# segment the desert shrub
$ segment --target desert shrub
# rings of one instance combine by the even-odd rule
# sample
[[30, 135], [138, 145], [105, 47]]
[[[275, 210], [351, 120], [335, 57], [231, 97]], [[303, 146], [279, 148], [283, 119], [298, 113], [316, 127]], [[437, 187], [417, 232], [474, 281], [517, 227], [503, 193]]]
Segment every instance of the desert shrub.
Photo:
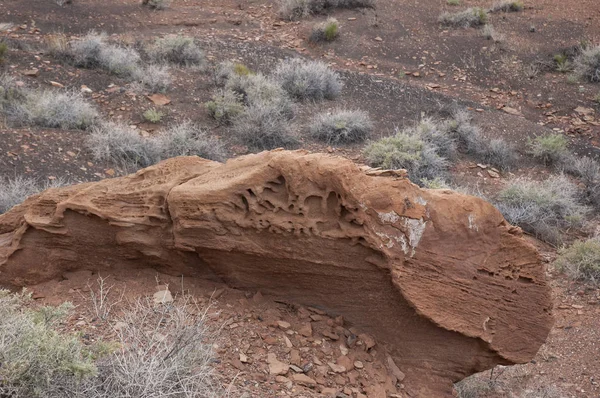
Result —
[[529, 140], [528, 145], [528, 153], [534, 157], [541, 160], [546, 164], [554, 164], [560, 162], [563, 157], [567, 156], [569, 152], [567, 147], [568, 141], [566, 137], [559, 133], [549, 133], [551, 134], [541, 135]]
[[556, 261], [556, 265], [568, 275], [572, 279], [587, 282], [600, 283], [600, 240], [597, 237], [583, 241], [578, 241], [574, 243], [568, 248], [564, 248], [559, 251], [559, 256]]
[[10, 121], [20, 125], [30, 125], [50, 128], [73, 129], [88, 129], [96, 123], [99, 115], [93, 105], [86, 101], [80, 93], [68, 91], [46, 90], [42, 91], [30, 90], [24, 91], [24, 98], [20, 101], [16, 101], [10, 106], [6, 112]]
[[2, 41], [0, 41], [0, 63], [3, 63], [4, 61], [4, 57], [7, 55], [8, 51], [8, 46], [6, 42]]
[[393, 136], [385, 137], [369, 144], [364, 150], [364, 154], [370, 166], [388, 169], [407, 169], [410, 180], [422, 186], [422, 179], [431, 180], [445, 176], [449, 164], [447, 160], [439, 155], [435, 146], [425, 141], [411, 129], [403, 131], [398, 131]]
[[459, 6], [461, 4], [460, 0], [447, 0], [447, 2], [446, 3], [451, 6]]
[[268, 150], [281, 147], [286, 148], [292, 148], [298, 145], [298, 139], [292, 135], [289, 126], [289, 117], [286, 113], [286, 110], [275, 104], [263, 103], [251, 104], [246, 108], [245, 112], [235, 119], [233, 125], [233, 132], [236, 138], [243, 144], [254, 150]]
[[449, 121], [438, 121], [432, 118], [424, 118], [414, 126], [414, 134], [418, 135], [422, 140], [432, 146], [439, 155], [450, 160], [456, 157], [457, 151], [457, 140], [450, 130], [451, 125]]
[[273, 77], [291, 97], [301, 101], [306, 100], [319, 100], [336, 98], [340, 93], [343, 85], [338, 74], [329, 68], [325, 63], [317, 61], [306, 61], [298, 58], [281, 61], [273, 73]]
[[280, 0], [280, 6], [279, 13], [281, 18], [291, 20], [300, 19], [309, 15], [322, 13], [329, 9], [340, 8], [344, 8], [348, 9], [355, 8], [373, 8], [375, 3], [374, 0]]
[[321, 113], [315, 117], [309, 127], [309, 131], [312, 137], [330, 144], [364, 142], [369, 136], [374, 125], [366, 112], [359, 110], [337, 110], [331, 113]]
[[154, 108], [153, 108], [146, 110], [143, 114], [144, 119], [151, 123], [159, 123], [165, 115], [163, 112]]
[[149, 299], [141, 299], [135, 302], [117, 318], [121, 326], [117, 332], [117, 341], [121, 348], [97, 360], [98, 376], [87, 381], [86, 387], [92, 397], [142, 397], [146, 398], [177, 397], [190, 397], [219, 398], [226, 395], [218, 382], [213, 366], [212, 333], [204, 322], [204, 311], [187, 296], [177, 298], [173, 303], [156, 305]]
[[457, 142], [459, 150], [469, 155], [478, 160], [489, 164], [501, 170], [506, 170], [512, 168], [516, 162], [517, 158], [516, 150], [502, 139], [495, 139], [489, 140], [483, 136], [479, 128], [472, 124], [471, 116], [467, 111], [459, 110], [454, 112], [451, 120], [447, 124], [450, 134], [454, 136]]
[[585, 49], [574, 59], [575, 73], [579, 78], [582, 78], [592, 82], [600, 82], [600, 45]]
[[131, 77], [140, 74], [140, 62], [141, 58], [138, 52], [132, 48], [112, 44], [107, 42], [106, 34], [92, 31], [82, 38], [69, 43], [68, 53], [73, 62], [77, 66], [87, 68], [101, 68], [113, 74], [123, 77]]
[[465, 28], [470, 27], [475, 27], [487, 24], [487, 15], [486, 11], [478, 7], [473, 7], [459, 12], [453, 13], [445, 12], [439, 16], [439, 21], [443, 26], [457, 27], [461, 27]]
[[495, 4], [491, 7], [489, 11], [492, 12], [496, 12], [500, 11], [505, 12], [519, 12], [523, 10], [524, 8], [524, 4], [520, 1], [503, 1]]
[[254, 74], [244, 75], [234, 74], [228, 79], [225, 88], [238, 95], [242, 103], [246, 106], [266, 105], [274, 107], [284, 116], [289, 119], [294, 116], [294, 107], [286, 92], [278, 83], [260, 74]]
[[165, 92], [168, 88], [171, 82], [171, 77], [168, 66], [157, 64], [151, 64], [143, 68], [138, 69], [136, 73], [131, 77], [135, 80], [144, 88], [152, 92]]
[[30, 196], [50, 188], [59, 187], [66, 184], [65, 180], [61, 179], [50, 180], [43, 183], [33, 178], [18, 176], [14, 178], [0, 178], [0, 214], [5, 213], [13, 207], [21, 203]]
[[45, 41], [46, 51], [48, 54], [61, 61], [72, 61], [72, 56], [70, 44], [68, 38], [65, 34], [60, 33], [48, 36]]
[[336, 18], [328, 18], [327, 21], [320, 23], [316, 24], [313, 28], [309, 39], [314, 42], [329, 41], [333, 41], [339, 34], [339, 24]]
[[569, 60], [567, 55], [565, 54], [555, 54], [553, 58], [556, 64], [556, 70], [561, 73], [566, 73], [572, 70], [571, 62]]
[[144, 138], [136, 131], [125, 125], [109, 122], [94, 128], [88, 137], [86, 143], [94, 158], [101, 161], [108, 161], [126, 166], [137, 167], [146, 167], [165, 159], [177, 156], [199, 156], [203, 158], [214, 160], [224, 160], [225, 152], [219, 140], [208, 135], [206, 131], [189, 122], [184, 122], [171, 127], [150, 138]]
[[526, 179], [516, 179], [508, 183], [498, 194], [494, 202], [497, 207], [509, 222], [519, 226], [541, 239], [551, 243], [560, 243], [560, 231], [565, 228], [580, 225], [589, 209], [579, 203], [580, 193], [577, 186], [563, 175], [554, 175], [543, 181], [537, 181]]
[[206, 63], [206, 58], [203, 51], [192, 37], [182, 36], [170, 36], [157, 39], [148, 49], [148, 53], [153, 60], [157, 63], [167, 62], [188, 67], [192, 66], [201, 67]]
[[56, 4], [60, 6], [62, 6], [66, 4], [72, 4], [72, 0], [55, 0]]
[[235, 63], [230, 61], [225, 61], [218, 65], [215, 71], [215, 78], [216, 84], [220, 86], [224, 86], [230, 78], [236, 76], [240, 77], [252, 75], [254, 74], [248, 67], [243, 64], [239, 63]]
[[17, 86], [15, 80], [10, 75], [6, 74], [0, 74], [0, 112], [4, 113], [14, 106], [18, 103], [24, 100], [25, 96], [25, 91]]
[[170, 6], [171, 2], [171, 0], [142, 0], [142, 5], [145, 5], [152, 9], [158, 10], [162, 10], [165, 9]]
[[425, 178], [421, 179], [421, 185], [423, 188], [432, 189], [452, 189], [452, 187], [443, 179], [439, 177], [436, 177], [432, 179]]
[[211, 101], [208, 101], [205, 105], [211, 117], [215, 119], [220, 124], [226, 125], [231, 123], [235, 118], [243, 113], [245, 109], [244, 105], [242, 101], [242, 96], [231, 90], [226, 89], [222, 90], [218, 90], [212, 97]]
[[94, 376], [97, 370], [94, 364], [92, 352], [84, 346], [77, 337], [59, 333], [55, 329], [55, 325], [73, 305], [66, 303], [57, 308], [45, 307], [35, 311], [25, 307], [31, 296], [24, 294], [12, 294], [6, 290], [0, 290], [0, 396], [7, 397], [56, 398], [65, 396], [65, 389], [75, 388], [87, 378]]
[[482, 31], [482, 35], [485, 39], [494, 41], [494, 42], [498, 43], [504, 41], [505, 38], [503, 34], [496, 31], [492, 24], [487, 24], [483, 27]]
[[580, 179], [585, 186], [585, 196], [586, 202], [596, 208], [600, 208], [600, 164], [595, 160], [588, 157], [576, 157], [570, 154], [562, 159], [562, 169], [566, 172]]

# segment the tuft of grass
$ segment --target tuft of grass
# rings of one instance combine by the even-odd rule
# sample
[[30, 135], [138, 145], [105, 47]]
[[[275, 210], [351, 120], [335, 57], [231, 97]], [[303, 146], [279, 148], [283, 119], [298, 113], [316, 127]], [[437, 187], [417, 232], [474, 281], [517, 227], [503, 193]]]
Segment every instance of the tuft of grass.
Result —
[[159, 38], [147, 49], [148, 54], [154, 62], [159, 63], [167, 62], [173, 64], [188, 67], [192, 67], [201, 68], [205, 66], [206, 62], [206, 57], [203, 51], [196, 42], [194, 38], [185, 36], [167, 36], [169, 37]]
[[328, 18], [325, 22], [317, 24], [313, 27], [309, 40], [313, 42], [332, 41], [339, 36], [339, 24], [336, 18]]
[[233, 134], [241, 143], [247, 146], [252, 150], [268, 150], [282, 147], [285, 148], [295, 148], [298, 144], [298, 139], [291, 133], [289, 125], [289, 115], [286, 109], [276, 103], [257, 102], [250, 105], [246, 108], [245, 112], [235, 119], [233, 125]]
[[164, 113], [154, 108], [153, 108], [146, 110], [143, 114], [144, 119], [151, 123], [159, 123], [165, 115]]
[[311, 136], [319, 140], [327, 142], [329, 144], [348, 143], [363, 142], [369, 137], [373, 127], [373, 124], [366, 112], [359, 110], [336, 110], [331, 113], [322, 113], [317, 115], [313, 120], [309, 127], [309, 131]]
[[452, 189], [452, 187], [443, 179], [439, 177], [437, 177], [433, 179], [429, 179], [425, 178], [421, 179], [422, 186], [423, 188], [432, 189]]
[[142, 5], [148, 6], [149, 8], [157, 10], [161, 10], [165, 9], [169, 7], [171, 3], [171, 0], [142, 0]]
[[479, 7], [473, 7], [459, 12], [453, 13], [445, 12], [439, 16], [439, 21], [442, 25], [446, 26], [459, 28], [460, 27], [464, 28], [481, 26], [486, 24], [488, 19], [486, 11]]
[[577, 77], [593, 82], [600, 82], [600, 45], [597, 46], [586, 48], [574, 59], [574, 70]]
[[58, 179], [42, 183], [35, 179], [18, 176], [12, 179], [4, 178], [0, 178], [0, 214], [5, 213], [13, 207], [21, 203], [30, 196], [38, 193], [47, 189], [61, 186], [65, 184], [64, 180]]
[[189, 122], [184, 122], [173, 126], [161, 132], [156, 136], [149, 138], [144, 138], [136, 131], [123, 124], [108, 122], [93, 129], [86, 142], [95, 159], [101, 161], [107, 161], [135, 168], [146, 167], [168, 158], [179, 156], [199, 156], [206, 159], [215, 160], [223, 160], [225, 156], [225, 151], [219, 140], [208, 135], [206, 131]]
[[460, 0], [447, 0], [447, 4], [451, 6], [459, 6], [461, 4]]
[[318, 61], [306, 61], [299, 58], [285, 60], [280, 62], [273, 73], [273, 79], [280, 84], [283, 89], [293, 98], [301, 101], [308, 100], [314, 100], [333, 99], [340, 95], [343, 85], [338, 74], [329, 68], [325, 63]]
[[560, 73], [566, 73], [571, 71], [572, 70], [572, 66], [566, 54], [555, 54], [553, 58], [555, 62], [556, 66], [556, 70]]
[[211, 117], [215, 119], [219, 124], [226, 125], [231, 124], [235, 118], [242, 114], [245, 110], [242, 98], [242, 95], [238, 94], [232, 90], [228, 89], [218, 90], [212, 97], [211, 101], [208, 101], [205, 105]]
[[45, 90], [44, 91], [30, 90], [25, 90], [23, 99], [18, 101], [13, 101], [9, 106], [6, 112], [9, 121], [19, 125], [25, 125], [45, 127], [50, 128], [73, 129], [79, 129], [83, 130], [88, 129], [97, 123], [99, 115], [95, 107], [85, 100], [79, 92], [69, 91]]
[[494, 201], [496, 206], [510, 223], [517, 225], [541, 239], [550, 243], [557, 244], [561, 242], [560, 231], [567, 228], [581, 225], [589, 209], [580, 203], [580, 192], [577, 186], [564, 175], [554, 175], [543, 181], [536, 181], [524, 178], [512, 180], [499, 192]]
[[489, 12], [499, 12], [497, 11], [506, 12], [519, 12], [523, 10], [524, 6], [523, 2], [519, 1], [503, 1], [495, 4], [489, 9]]
[[48, 307], [32, 310], [27, 307], [31, 299], [29, 294], [13, 294], [6, 290], [0, 290], [0, 364], [0, 396], [7, 397], [57, 398], [63, 396], [66, 389], [70, 391], [88, 378], [94, 376], [98, 370], [93, 361], [92, 350], [84, 345], [77, 337], [57, 332], [55, 328], [57, 321], [61, 320], [73, 306], [67, 302], [56, 308]]
[[555, 164], [560, 162], [569, 152], [567, 147], [568, 145], [568, 141], [566, 137], [559, 133], [551, 133], [544, 135], [538, 136], [528, 141], [528, 153], [534, 157], [541, 160], [546, 164]]
[[559, 251], [559, 255], [555, 263], [559, 268], [567, 274], [570, 278], [574, 280], [596, 284], [600, 283], [600, 241], [597, 237], [582, 241], [577, 241], [567, 248], [563, 248]]

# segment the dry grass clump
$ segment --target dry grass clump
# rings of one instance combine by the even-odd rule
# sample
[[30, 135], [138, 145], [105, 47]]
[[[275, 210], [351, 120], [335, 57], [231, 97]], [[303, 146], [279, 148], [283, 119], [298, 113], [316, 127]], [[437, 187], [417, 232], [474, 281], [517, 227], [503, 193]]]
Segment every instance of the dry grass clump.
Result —
[[338, 74], [329, 68], [325, 63], [318, 61], [308, 61], [298, 58], [285, 60], [280, 62], [273, 73], [273, 79], [280, 84], [283, 89], [293, 98], [301, 101], [308, 100], [314, 100], [333, 99], [340, 95], [343, 85]]
[[[18, 91], [13, 91], [13, 99], [6, 103], [3, 110], [10, 122], [19, 125], [39, 126], [49, 128], [74, 129], [88, 129], [97, 123], [99, 115], [95, 107], [84, 99], [80, 93], [69, 91], [47, 90], [41, 91], [26, 89], [19, 92], [22, 94], [14, 94]], [[19, 95], [22, 96], [18, 99], [14, 99]]]
[[149, 8], [157, 10], [161, 10], [165, 9], [169, 7], [171, 3], [171, 0], [142, 0], [142, 5], [148, 6]]
[[369, 137], [373, 127], [373, 124], [366, 112], [359, 110], [349, 110], [341, 109], [336, 111], [318, 114], [313, 120], [309, 127], [310, 136], [330, 144], [364, 142]]
[[581, 225], [590, 209], [580, 203], [581, 194], [577, 186], [563, 175], [554, 175], [543, 181], [537, 181], [521, 178], [510, 181], [498, 194], [494, 201], [496, 206], [510, 223], [517, 225], [541, 239], [550, 243], [556, 244], [561, 242], [560, 231], [567, 228]]
[[339, 33], [339, 22], [334, 18], [328, 18], [327, 21], [316, 24], [313, 28], [309, 40], [313, 42], [321, 42], [325, 41], [329, 42], [333, 40], [338, 37]]
[[464, 28], [481, 26], [486, 24], [488, 19], [486, 11], [479, 7], [473, 7], [459, 12], [453, 13], [445, 12], [441, 14], [438, 20], [442, 25], [446, 26], [459, 28], [460, 27]]
[[65, 181], [61, 179], [57, 179], [49, 181], [43, 183], [33, 178], [29, 178], [21, 176], [18, 176], [14, 178], [0, 178], [0, 214], [5, 213], [13, 207], [21, 203], [30, 196], [51, 188], [59, 187], [65, 185]]
[[228, 89], [220, 89], [212, 97], [211, 101], [207, 102], [205, 105], [211, 117], [215, 119], [220, 125], [228, 125], [233, 123], [234, 119], [242, 114], [245, 110], [242, 95], [238, 94], [232, 90]]
[[523, 2], [519, 1], [504, 1], [496, 3], [489, 9], [489, 12], [499, 12], [497, 11], [506, 12], [519, 12], [523, 10], [524, 6]]
[[157, 63], [169, 63], [182, 66], [201, 68], [205, 66], [206, 62], [206, 57], [203, 51], [192, 37], [182, 36], [169, 36], [162, 38], [158, 38], [147, 50], [148, 54], [153, 61]]
[[591, 82], [600, 82], [600, 45], [588, 48], [583, 50], [574, 60], [574, 67], [575, 75]]
[[568, 140], [563, 134], [557, 133], [549, 133], [551, 134], [541, 135], [529, 140], [528, 145], [528, 153], [534, 157], [541, 160], [546, 164], [556, 164], [562, 161], [565, 157], [569, 155], [568, 144]]
[[280, 6], [279, 13], [281, 18], [291, 20], [297, 20], [308, 16], [312, 14], [319, 14], [331, 9], [340, 8], [350, 9], [355, 8], [372, 8], [376, 5], [374, 0], [280, 0]]
[[149, 138], [144, 138], [136, 131], [123, 124], [108, 122], [93, 129], [87, 140], [87, 145], [95, 159], [101, 161], [108, 161], [128, 167], [137, 168], [146, 167], [172, 157], [181, 156], [197, 156], [212, 160], [223, 160], [225, 156], [225, 151], [219, 140], [211, 136], [203, 129], [189, 122], [184, 122], [173, 126], [161, 132], [156, 136]]
[[598, 236], [584, 241], [577, 241], [567, 248], [561, 249], [555, 264], [568, 275], [571, 279], [596, 284], [600, 284], [600, 240]]
[[73, 306], [69, 303], [65, 303], [59, 307], [43, 307], [37, 310], [28, 310], [27, 305], [31, 298], [29, 294], [13, 294], [6, 290], [0, 290], [0, 396], [5, 397], [53, 398], [64, 397], [65, 391], [77, 391], [77, 386], [88, 377], [93, 377], [98, 371], [93, 361], [93, 352], [82, 344], [77, 337], [57, 332], [55, 328]]

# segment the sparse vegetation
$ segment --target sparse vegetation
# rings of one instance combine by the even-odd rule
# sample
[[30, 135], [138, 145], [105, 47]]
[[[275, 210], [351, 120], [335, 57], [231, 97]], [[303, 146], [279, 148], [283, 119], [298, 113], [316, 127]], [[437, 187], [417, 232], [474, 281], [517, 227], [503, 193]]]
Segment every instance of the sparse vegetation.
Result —
[[204, 66], [206, 62], [206, 58], [203, 51], [192, 37], [182, 36], [170, 36], [162, 38], [156, 39], [154, 43], [148, 48], [147, 52], [154, 62], [158, 63], [162, 63], [166, 62], [187, 67], [195, 67], [200, 68]]
[[329, 41], [333, 41], [339, 34], [339, 24], [336, 18], [328, 18], [327, 21], [320, 23], [316, 24], [313, 28], [310, 37], [310, 41], [316, 42]]
[[185, 122], [171, 127], [150, 138], [144, 138], [136, 131], [125, 125], [109, 122], [94, 128], [87, 140], [87, 144], [96, 160], [113, 162], [113, 163], [135, 168], [146, 167], [168, 158], [178, 156], [190, 156], [194, 155], [213, 160], [224, 160], [225, 152], [219, 140], [211, 137], [202, 129], [189, 122]]
[[419, 185], [423, 184], [422, 179], [433, 180], [444, 177], [448, 168], [449, 162], [438, 154], [438, 148], [430, 142], [426, 142], [419, 135], [415, 129], [409, 129], [402, 131], [398, 131], [393, 136], [385, 137], [369, 144], [364, 150], [364, 154], [369, 164], [374, 167], [381, 167], [387, 169], [406, 169], [411, 180]]
[[534, 157], [541, 160], [546, 164], [555, 164], [561, 161], [564, 157], [568, 155], [568, 141], [566, 137], [559, 133], [549, 133], [551, 134], [541, 135], [536, 137], [528, 142], [529, 147], [528, 152]]
[[488, 40], [491, 40], [497, 43], [504, 41], [504, 35], [496, 31], [492, 24], [488, 24], [486, 25], [485, 25], [482, 31], [482, 36]]
[[600, 164], [594, 159], [587, 157], [577, 157], [571, 154], [569, 154], [562, 159], [562, 166], [564, 171], [580, 179], [585, 186], [585, 196], [586, 202], [596, 208], [600, 208]]
[[267, 150], [281, 147], [286, 148], [292, 148], [298, 146], [298, 140], [291, 132], [288, 121], [289, 117], [285, 108], [275, 103], [259, 103], [249, 105], [245, 112], [235, 119], [233, 127], [233, 132], [235, 136], [239, 141], [253, 150]]
[[553, 58], [556, 64], [556, 70], [560, 73], [566, 73], [572, 70], [572, 66], [566, 54], [555, 54]]
[[291, 97], [301, 101], [308, 100], [314, 100], [333, 99], [339, 96], [343, 85], [338, 74], [329, 68], [325, 63], [317, 61], [306, 61], [298, 58], [281, 61], [273, 73], [273, 77]]
[[245, 110], [241, 95], [229, 89], [223, 89], [217, 91], [212, 97], [211, 101], [207, 102], [205, 105], [211, 117], [212, 117], [220, 124], [226, 125], [232, 123], [235, 118], [242, 114]]
[[157, 92], [165, 92], [168, 88], [171, 82], [171, 77], [168, 66], [159, 64], [150, 64], [144, 68], [140, 68], [132, 78], [140, 84], [146, 89], [154, 93]]
[[239, 63], [235, 63], [230, 61], [226, 61], [219, 64], [216, 69], [215, 74], [215, 78], [216, 84], [220, 86], [224, 86], [231, 78], [236, 76], [241, 77], [248, 76], [254, 74], [248, 67], [243, 64]]
[[303, 18], [311, 14], [319, 14], [324, 12], [329, 9], [342, 8], [350, 9], [353, 8], [373, 8], [375, 4], [374, 0], [280, 0], [280, 7], [279, 12], [282, 19], [295, 20]]
[[159, 123], [162, 119], [165, 116], [163, 112], [154, 108], [153, 108], [146, 110], [143, 114], [144, 119], [149, 122], [152, 123]]
[[13, 207], [21, 203], [30, 196], [47, 189], [61, 186], [65, 184], [65, 181], [61, 179], [49, 180], [47, 182], [43, 183], [33, 178], [29, 178], [21, 176], [19, 176], [12, 178], [0, 178], [0, 214], [5, 213]]
[[165, 9], [169, 7], [171, 3], [171, 0], [142, 0], [142, 5], [148, 6], [149, 8], [157, 10], [161, 10]]
[[568, 275], [571, 279], [596, 284], [600, 283], [600, 241], [598, 236], [584, 241], [578, 241], [574, 243], [570, 247], [561, 249], [555, 264]]
[[55, 398], [64, 397], [64, 390], [73, 388], [76, 392], [78, 386], [85, 378], [94, 376], [97, 372], [92, 351], [84, 346], [78, 338], [55, 331], [56, 323], [62, 320], [72, 305], [66, 303], [57, 308], [45, 307], [38, 310], [31, 310], [25, 307], [30, 298], [28, 294], [13, 294], [6, 290], [0, 290], [0, 365], [0, 396], [7, 397]]
[[597, 46], [586, 48], [574, 59], [575, 74], [580, 78], [593, 82], [600, 82], [600, 45]]
[[461, 4], [460, 0], [447, 0], [447, 4], [451, 6], [459, 6]]
[[0, 41], [0, 64], [3, 63], [8, 52], [8, 46], [6, 42], [2, 41]]
[[260, 74], [240, 75], [236, 73], [227, 80], [225, 89], [231, 91], [237, 95], [245, 106], [266, 105], [277, 107], [279, 112], [288, 119], [292, 117], [294, 113], [294, 109], [293, 104], [284, 89], [275, 81]]
[[589, 209], [580, 204], [580, 192], [577, 186], [564, 175], [555, 175], [543, 181], [537, 181], [526, 179], [516, 179], [508, 183], [499, 193], [495, 199], [494, 203], [508, 221], [523, 228], [524, 230], [533, 234], [540, 239], [556, 244], [561, 242], [561, 230], [571, 227], [581, 225]]
[[4, 110], [7, 116], [8, 120], [18, 125], [24, 125], [66, 129], [88, 129], [97, 123], [99, 115], [96, 109], [88, 102], [84, 99], [80, 93], [68, 91], [48, 90], [41, 91], [33, 90], [23, 90], [22, 99], [10, 101]]
[[503, 1], [495, 4], [491, 7], [489, 11], [492, 12], [499, 12], [497, 11], [506, 12], [519, 12], [523, 10], [524, 8], [524, 4], [520, 1]]
[[332, 144], [362, 142], [368, 138], [371, 132], [373, 125], [367, 113], [359, 110], [337, 110], [330, 113], [321, 113], [314, 118], [309, 128], [311, 136], [319, 140]]
[[445, 12], [439, 16], [439, 21], [442, 25], [459, 28], [460, 27], [464, 28], [481, 26], [486, 24], [488, 17], [486, 11], [478, 7], [473, 7], [459, 12], [453, 13]]

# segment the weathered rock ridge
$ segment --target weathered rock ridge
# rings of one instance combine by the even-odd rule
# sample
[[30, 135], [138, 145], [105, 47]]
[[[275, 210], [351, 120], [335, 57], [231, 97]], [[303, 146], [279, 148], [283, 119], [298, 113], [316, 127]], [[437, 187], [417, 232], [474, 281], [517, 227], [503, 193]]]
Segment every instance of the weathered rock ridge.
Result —
[[273, 151], [233, 159], [224, 164], [191, 157], [174, 158], [129, 176], [45, 191], [0, 216], [0, 283], [14, 287], [34, 284], [76, 269], [108, 270], [119, 267], [152, 266], [169, 273], [220, 279], [234, 287], [256, 290], [303, 305], [317, 306], [333, 314], [342, 314], [348, 322], [376, 337], [388, 350], [403, 373], [407, 393], [418, 398], [450, 396], [452, 382], [495, 365], [526, 362], [532, 358], [546, 338], [552, 323], [550, 291], [545, 281], [544, 270], [536, 250], [521, 237], [520, 229], [510, 226], [493, 206], [478, 198], [444, 190], [423, 190], [393, 172], [391, 176], [363, 169], [343, 158], [300, 151]]

